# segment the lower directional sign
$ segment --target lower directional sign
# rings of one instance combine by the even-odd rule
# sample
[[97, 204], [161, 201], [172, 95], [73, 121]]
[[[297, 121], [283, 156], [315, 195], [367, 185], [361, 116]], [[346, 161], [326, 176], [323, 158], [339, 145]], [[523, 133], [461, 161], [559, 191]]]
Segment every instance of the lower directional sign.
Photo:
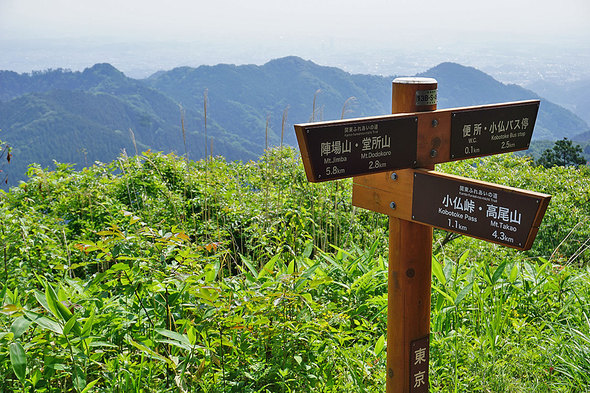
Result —
[[550, 198], [548, 195], [480, 182], [468, 179], [424, 172], [414, 172], [412, 212], [412, 219], [433, 226], [521, 249], [527, 249], [531, 246]]
[[422, 169], [409, 169], [395, 172], [395, 176], [389, 173], [369, 175], [355, 178], [353, 186], [353, 205], [365, 208], [403, 219], [478, 238], [525, 251], [531, 247], [551, 197], [545, 194], [518, 189]]

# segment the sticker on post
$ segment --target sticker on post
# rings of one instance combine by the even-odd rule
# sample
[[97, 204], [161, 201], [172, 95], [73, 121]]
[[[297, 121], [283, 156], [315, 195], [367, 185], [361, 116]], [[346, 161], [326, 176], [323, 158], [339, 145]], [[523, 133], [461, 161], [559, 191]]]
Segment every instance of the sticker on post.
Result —
[[417, 91], [416, 92], [416, 103], [415, 101], [416, 106], [429, 106], [436, 105], [437, 103], [437, 90], [419, 90]]
[[429, 377], [428, 373], [429, 367], [429, 336], [411, 342], [410, 349], [410, 393], [428, 393], [429, 389]]

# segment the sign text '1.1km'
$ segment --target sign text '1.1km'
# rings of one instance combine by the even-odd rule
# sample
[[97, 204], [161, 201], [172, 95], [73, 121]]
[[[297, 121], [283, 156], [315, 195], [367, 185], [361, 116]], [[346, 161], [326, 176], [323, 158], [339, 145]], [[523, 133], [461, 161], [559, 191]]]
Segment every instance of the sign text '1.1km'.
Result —
[[431, 225], [440, 228], [520, 249], [530, 248], [550, 199], [549, 195], [522, 190], [433, 172], [418, 172], [414, 173], [412, 212], [412, 220]]

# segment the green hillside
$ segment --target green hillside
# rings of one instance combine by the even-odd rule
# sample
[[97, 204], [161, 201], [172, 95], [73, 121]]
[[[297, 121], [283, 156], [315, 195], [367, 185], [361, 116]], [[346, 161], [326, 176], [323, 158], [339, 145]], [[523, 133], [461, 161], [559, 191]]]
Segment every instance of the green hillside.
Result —
[[[268, 62], [262, 66], [247, 65], [243, 66], [223, 65], [194, 68], [185, 67], [157, 74], [146, 81], [153, 87], [164, 92], [186, 107], [203, 109], [203, 92], [207, 89], [210, 102], [211, 117], [217, 120], [224, 129], [240, 129], [239, 135], [245, 135], [262, 145], [265, 140], [264, 130], [267, 117], [270, 116], [270, 139], [272, 144], [278, 144], [282, 127], [282, 113], [288, 108], [288, 131], [284, 136], [287, 143], [296, 145], [295, 135], [291, 132], [292, 124], [310, 121], [312, 117], [314, 96], [316, 96], [316, 107], [315, 120], [341, 118], [344, 103], [351, 97], [355, 97], [354, 101], [345, 113], [345, 117], [357, 117], [389, 113], [391, 102], [391, 78], [360, 75], [352, 75], [336, 68], [320, 66], [296, 57], [288, 57]], [[236, 124], [236, 119], [247, 119], [246, 124]]]
[[[387, 217], [351, 206], [351, 179], [321, 184], [308, 184], [298, 154], [290, 148], [271, 149], [257, 162], [239, 163], [220, 159], [193, 161], [172, 154], [148, 153], [78, 170], [61, 164], [53, 171], [33, 167], [30, 180], [7, 193], [0, 192], [0, 283], [0, 375], [3, 391], [75, 392], [337, 392], [383, 392], [386, 379]], [[533, 248], [525, 253], [466, 237], [449, 237], [435, 230], [431, 306], [430, 392], [586, 393], [590, 384], [590, 285], [590, 168], [535, 167], [526, 158], [504, 155], [441, 165], [446, 172], [552, 194], [552, 199]]]
[[[130, 155], [146, 150], [173, 152], [196, 159], [204, 157], [206, 152], [233, 160], [256, 160], [267, 146], [277, 146], [283, 143], [296, 146], [293, 124], [317, 120], [325, 120], [386, 114], [390, 112], [391, 98], [391, 77], [353, 75], [333, 67], [326, 67], [295, 57], [285, 57], [261, 65], [223, 65], [179, 68], [160, 72], [145, 80], [130, 79], [109, 64], [98, 64], [81, 72], [57, 70], [28, 74], [0, 71], [0, 139], [13, 147], [13, 160], [3, 168], [12, 186], [23, 180], [28, 166], [35, 162], [44, 167], [52, 166], [54, 161], [76, 164], [80, 168], [97, 161], [110, 162], [123, 151]], [[439, 80], [440, 108], [537, 98], [535, 93], [513, 85], [504, 85], [476, 69], [451, 63], [444, 63], [424, 73]], [[581, 135], [589, 127], [572, 113], [543, 99], [533, 139], [557, 140], [565, 136]], [[207, 101], [207, 116], [205, 116], [205, 96]]]
[[[531, 144], [529, 149], [521, 152], [517, 152], [516, 154], [523, 155], [527, 155], [535, 159], [539, 159], [545, 150], [553, 148], [555, 142], [551, 141], [544, 141], [533, 141]], [[580, 146], [582, 150], [582, 154], [588, 163], [590, 160], [590, 142], [581, 142], [574, 140], [573, 143]]]
[[[70, 83], [70, 87], [76, 86], [80, 88], [69, 90], [46, 87], [42, 93], [27, 93], [0, 105], [0, 138], [13, 148], [13, 160], [7, 170], [12, 184], [23, 178], [28, 166], [34, 161], [45, 167], [51, 165], [53, 161], [78, 164], [83, 167], [96, 161], [109, 161], [117, 157], [123, 150], [130, 154], [151, 149], [182, 152], [188, 151], [197, 156], [204, 156], [204, 137], [202, 132], [186, 130], [184, 136], [181, 127], [181, 112], [178, 104], [163, 94], [146, 86], [141, 82], [127, 78], [111, 66], [102, 64], [76, 74], [78, 84]], [[251, 143], [239, 137], [222, 132], [217, 132], [216, 151], [232, 159], [253, 159], [258, 157], [248, 150], [253, 148]], [[195, 119], [204, 117], [190, 110], [185, 110], [185, 116]], [[214, 130], [219, 129], [212, 120], [209, 128]], [[52, 73], [47, 73], [48, 79], [53, 80]], [[64, 87], [62, 83], [55, 83], [60, 87]]]
[[590, 122], [590, 80], [581, 80], [569, 81], [565, 80], [558, 83], [545, 80], [539, 80], [527, 86], [528, 88], [537, 92], [544, 97], [570, 110], [587, 122]]

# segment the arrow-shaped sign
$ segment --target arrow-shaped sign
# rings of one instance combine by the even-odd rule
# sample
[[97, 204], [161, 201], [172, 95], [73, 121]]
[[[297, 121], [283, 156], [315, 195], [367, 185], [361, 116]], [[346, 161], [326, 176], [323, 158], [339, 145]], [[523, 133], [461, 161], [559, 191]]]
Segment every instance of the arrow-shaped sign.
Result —
[[428, 167], [438, 163], [528, 149], [537, 115], [540, 102], [536, 100], [500, 104], [393, 115], [294, 125], [308, 181], [318, 182], [405, 168]]
[[478, 238], [522, 250], [529, 249], [532, 245], [550, 200], [550, 195], [509, 187], [428, 170], [410, 169], [389, 173], [381, 173], [367, 176], [355, 177], [353, 185], [353, 205], [399, 218]]

